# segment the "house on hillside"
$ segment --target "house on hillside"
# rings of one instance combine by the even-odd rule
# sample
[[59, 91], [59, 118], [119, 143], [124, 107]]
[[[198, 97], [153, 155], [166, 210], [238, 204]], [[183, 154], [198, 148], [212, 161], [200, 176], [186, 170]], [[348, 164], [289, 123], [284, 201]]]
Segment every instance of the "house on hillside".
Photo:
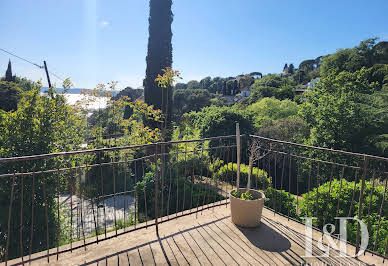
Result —
[[250, 90], [246, 90], [248, 89], [244, 90], [241, 90], [241, 94], [240, 92], [241, 96], [241, 97], [245, 98], [243, 97], [249, 97], [251, 93]]
[[308, 83], [307, 84], [307, 88], [310, 89], [315, 87], [318, 82], [319, 82], [320, 78], [316, 77], [318, 78], [316, 78], [310, 82]]

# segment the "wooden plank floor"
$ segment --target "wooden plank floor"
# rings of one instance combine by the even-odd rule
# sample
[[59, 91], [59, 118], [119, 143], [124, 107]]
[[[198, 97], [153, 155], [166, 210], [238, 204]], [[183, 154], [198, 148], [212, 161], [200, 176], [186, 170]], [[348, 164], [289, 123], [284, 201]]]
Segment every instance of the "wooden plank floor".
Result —
[[[159, 238], [157, 237], [153, 226], [133, 232], [95, 244], [88, 246], [86, 250], [79, 249], [69, 253], [61, 254], [58, 261], [55, 256], [51, 256], [49, 265], [79, 265], [83, 264], [98, 265], [232, 265], [327, 265], [388, 265], [387, 261], [383, 264], [382, 258], [368, 254], [357, 259], [338, 257], [339, 253], [334, 250], [330, 251], [330, 258], [305, 258], [305, 226], [278, 215], [274, 216], [273, 212], [264, 209], [262, 223], [258, 228], [252, 229], [237, 228], [231, 221], [229, 206], [221, 206], [213, 209], [205, 210], [201, 213], [189, 215], [159, 224]], [[322, 235], [317, 231], [313, 231], [313, 255], [321, 255], [324, 253], [318, 248], [316, 240]], [[33, 261], [32, 265], [47, 265], [47, 259]], [[349, 254], [354, 254], [354, 247], [348, 244]], [[21, 262], [21, 259], [10, 261], [9, 265]]]

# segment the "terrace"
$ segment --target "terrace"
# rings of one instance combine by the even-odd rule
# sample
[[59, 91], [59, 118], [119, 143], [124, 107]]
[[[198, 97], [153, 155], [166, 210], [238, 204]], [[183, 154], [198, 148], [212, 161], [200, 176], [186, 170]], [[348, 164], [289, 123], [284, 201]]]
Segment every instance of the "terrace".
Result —
[[[241, 135], [242, 163], [247, 162], [250, 155], [249, 148], [253, 144], [257, 147], [252, 177], [262, 169], [271, 180], [267, 188], [258, 178], [252, 179], [252, 188], [264, 191], [269, 199], [263, 212], [262, 222], [258, 228], [250, 229], [237, 227], [231, 222], [228, 194], [235, 187], [237, 147], [236, 136], [226, 136], [203, 139], [109, 148], [0, 159], [0, 178], [9, 188], [6, 201], [2, 198], [7, 224], [1, 224], [1, 236], [4, 240], [0, 245], [5, 264], [37, 264], [71, 265], [78, 264], [109, 265], [147, 265], [151, 264], [196, 265], [271, 265], [308, 264], [383, 265], [386, 261], [388, 241], [386, 229], [387, 159], [379, 157], [313, 147], [255, 136]], [[341, 256], [339, 250], [329, 245], [326, 237], [321, 244], [323, 224], [331, 223], [337, 226], [338, 222], [332, 217], [352, 215], [355, 213], [366, 223], [371, 235], [367, 251], [356, 258]], [[348, 255], [352, 256], [358, 252], [361, 244], [360, 227], [356, 226], [349, 243], [345, 243]], [[318, 221], [313, 224], [311, 240], [302, 221], [303, 216], [318, 216]], [[226, 170], [224, 176], [217, 176], [215, 169], [221, 159]], [[306, 257], [306, 242], [311, 241], [313, 257]], [[345, 180], [356, 181], [352, 190], [346, 191]], [[339, 189], [333, 185], [336, 178], [341, 181]], [[326, 183], [329, 190], [324, 190], [319, 186]]]

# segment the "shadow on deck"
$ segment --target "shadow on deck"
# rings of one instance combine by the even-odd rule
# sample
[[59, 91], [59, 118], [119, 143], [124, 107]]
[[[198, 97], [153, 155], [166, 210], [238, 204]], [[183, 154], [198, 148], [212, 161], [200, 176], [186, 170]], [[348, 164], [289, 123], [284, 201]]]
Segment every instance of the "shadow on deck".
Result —
[[[382, 258], [368, 254], [357, 259], [353, 258], [340, 257], [336, 250], [330, 249], [330, 257], [319, 257], [325, 253], [318, 247], [317, 240], [322, 234], [317, 231], [313, 231], [313, 240], [312, 253], [316, 258], [305, 258], [305, 242], [304, 225], [278, 215], [274, 216], [270, 210], [264, 208], [261, 226], [254, 229], [241, 228], [237, 227], [231, 222], [229, 205], [206, 210], [197, 214], [193, 214], [161, 223], [159, 227], [159, 237], [156, 236], [155, 228], [151, 226], [146, 229], [142, 229], [104, 241], [98, 244], [92, 244], [85, 249], [79, 249], [69, 253], [61, 254], [58, 261], [54, 255], [50, 257], [50, 265], [140, 265], [303, 265], [307, 264], [354, 265], [383, 265]], [[32, 264], [41, 265], [48, 264], [47, 259], [35, 260]], [[354, 247], [348, 244], [348, 254], [354, 254]], [[20, 258], [8, 264], [21, 263]]]

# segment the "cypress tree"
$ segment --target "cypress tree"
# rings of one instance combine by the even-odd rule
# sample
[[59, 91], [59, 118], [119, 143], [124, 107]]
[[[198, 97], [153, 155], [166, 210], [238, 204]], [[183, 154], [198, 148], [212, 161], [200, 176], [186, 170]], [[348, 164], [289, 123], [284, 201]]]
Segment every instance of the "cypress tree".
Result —
[[[173, 15], [171, 10], [172, 4], [172, 0], [150, 0], [149, 30], [148, 49], [148, 54], [146, 58], [147, 67], [146, 70], [146, 77], [144, 81], [144, 90], [145, 102], [149, 105], [153, 105], [157, 109], [161, 109], [165, 114], [166, 110], [167, 102], [171, 100], [171, 88], [163, 89], [159, 87], [155, 80], [158, 74], [162, 74], [162, 69], [172, 66], [172, 33], [171, 26], [173, 19]], [[169, 108], [172, 106], [169, 103]]]
[[14, 77], [12, 75], [12, 71], [11, 62], [9, 59], [8, 67], [5, 74], [5, 81], [12, 82], [14, 81]]

